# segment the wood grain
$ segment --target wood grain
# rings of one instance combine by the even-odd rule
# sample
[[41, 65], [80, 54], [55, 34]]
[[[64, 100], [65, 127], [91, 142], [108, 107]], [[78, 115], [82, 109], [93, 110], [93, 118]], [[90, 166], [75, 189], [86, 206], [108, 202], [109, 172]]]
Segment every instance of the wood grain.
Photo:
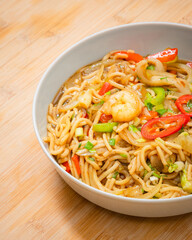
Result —
[[133, 239], [153, 239], [157, 240], [168, 239], [191, 239], [192, 225], [191, 227], [192, 213], [175, 217], [155, 219], [137, 218], [114, 213], [99, 207], [82, 198], [71, 189], [66, 184], [55, 171], [41, 149], [35, 136], [32, 123], [32, 102], [36, 87], [43, 73], [49, 65], [60, 53], [79, 40], [93, 33], [110, 27], [134, 22], [151, 21], [162, 21], [192, 24], [192, 0], [183, 1], [177, 0], [134, 0], [66, 0], [62, 1], [56, 0], [30, 0], [1, 0], [0, 5], [0, 122], [0, 175], [0, 239], [6, 240], [67, 239], [96, 239], [100, 240]]

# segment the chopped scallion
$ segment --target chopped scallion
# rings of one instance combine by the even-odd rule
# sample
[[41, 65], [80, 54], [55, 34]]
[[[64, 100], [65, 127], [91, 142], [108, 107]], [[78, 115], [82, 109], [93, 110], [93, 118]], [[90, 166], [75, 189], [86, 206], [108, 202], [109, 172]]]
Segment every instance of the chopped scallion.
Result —
[[187, 103], [187, 107], [191, 109], [192, 109], [192, 100], [190, 99]]
[[83, 128], [81, 127], [77, 128], [75, 130], [75, 137], [83, 137], [84, 136], [83, 132]]
[[88, 157], [89, 160], [94, 161], [96, 160], [92, 157]]
[[73, 113], [72, 117], [71, 115], [71, 120], [73, 120], [75, 116], [75, 113]]
[[119, 171], [118, 173], [117, 171], [113, 173], [112, 178], [116, 179], [117, 175], [118, 177]]
[[96, 153], [96, 150], [94, 149], [89, 150], [90, 153]]
[[127, 155], [122, 153], [119, 155], [125, 158], [127, 158]]
[[171, 173], [175, 171], [178, 167], [178, 165], [176, 164], [170, 164], [169, 169], [168, 167], [168, 172]]
[[144, 178], [148, 172], [145, 168], [143, 176]]
[[161, 78], [159, 79], [161, 80], [165, 80], [163, 79], [167, 80], [167, 77], [163, 77]]
[[106, 95], [111, 95], [111, 91], [109, 91], [104, 94]]
[[184, 126], [182, 124], [182, 128], [177, 132], [181, 133], [184, 132]]
[[161, 193], [157, 193], [153, 196], [158, 199], [158, 198], [162, 197], [162, 194]]
[[137, 132], [138, 131], [137, 127], [133, 125], [129, 125], [129, 131]]
[[136, 139], [137, 142], [142, 143], [147, 141], [143, 138], [139, 138], [141, 139]]
[[79, 143], [78, 148], [79, 149], [81, 147], [82, 143]]
[[168, 112], [174, 113], [174, 111], [170, 109], [167, 109], [167, 113]]
[[115, 139], [113, 138], [111, 139], [109, 139], [109, 145], [114, 146], [115, 144]]
[[152, 111], [152, 109], [154, 105], [152, 103], [148, 102], [145, 104], [148, 110], [151, 111]]
[[95, 146], [89, 141], [85, 144], [84, 148], [88, 150], [90, 150]]
[[153, 171], [152, 175], [158, 178], [160, 178], [162, 177], [158, 174], [154, 172]]
[[98, 103], [92, 105], [95, 106], [103, 105], [104, 104], [104, 100], [102, 100]]
[[146, 68], [150, 70], [155, 70], [155, 66], [154, 65], [150, 65]]
[[157, 170], [153, 167], [152, 166], [149, 162], [148, 166], [152, 169], [151, 170], [155, 171]]
[[160, 110], [156, 110], [161, 116], [169, 110], [165, 109], [158, 109]]
[[114, 127], [118, 125], [118, 124], [117, 122], [113, 122], [109, 123], [109, 122], [107, 123], [103, 123], [93, 124], [93, 131], [98, 132], [112, 132]]

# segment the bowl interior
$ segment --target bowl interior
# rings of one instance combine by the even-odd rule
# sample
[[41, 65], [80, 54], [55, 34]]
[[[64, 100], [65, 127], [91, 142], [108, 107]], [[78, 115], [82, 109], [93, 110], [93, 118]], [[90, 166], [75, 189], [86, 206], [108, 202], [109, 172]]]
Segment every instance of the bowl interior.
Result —
[[[162, 23], [139, 23], [137, 24], [132, 24], [116, 27], [97, 33], [86, 38], [74, 45], [59, 56], [50, 66], [42, 78], [39, 84], [34, 98], [33, 111], [33, 118], [35, 131], [42, 148], [52, 161], [56, 165], [54, 158], [48, 152], [46, 144], [43, 143], [42, 139], [47, 133], [46, 126], [47, 122], [46, 117], [47, 115], [48, 105], [53, 99], [53, 98], [64, 81], [65, 81], [80, 68], [86, 65], [102, 58], [107, 52], [118, 49], [132, 49], [142, 55], [146, 55], [150, 53], [154, 53], [162, 50], [168, 47], [177, 47], [179, 50], [179, 57], [183, 59], [190, 59], [192, 50], [192, 27], [178, 24]], [[77, 181], [74, 178], [73, 181]]]
[[133, 24], [116, 27], [93, 35], [81, 41], [73, 46], [62, 54], [53, 62], [44, 75], [38, 87], [35, 99], [35, 107], [34, 111], [35, 115], [35, 121], [40, 137], [46, 136], [46, 117], [48, 105], [52, 100], [62, 83], [66, 80], [77, 70], [85, 65], [102, 58], [107, 53], [112, 50], [121, 49], [132, 49], [141, 54], [142, 56], [153, 52], [154, 53], [168, 47], [177, 47], [179, 50], [179, 57], [185, 59], [191, 59], [192, 45], [191, 46], [192, 38], [192, 27], [182, 25], [162, 23], [142, 23], [140, 24]]

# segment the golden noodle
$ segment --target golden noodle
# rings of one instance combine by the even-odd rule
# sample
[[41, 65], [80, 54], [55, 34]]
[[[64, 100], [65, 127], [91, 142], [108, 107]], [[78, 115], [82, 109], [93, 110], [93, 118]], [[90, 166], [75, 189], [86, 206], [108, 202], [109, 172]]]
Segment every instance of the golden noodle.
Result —
[[[138, 62], [126, 60], [127, 53], [134, 53], [133, 49], [126, 51], [113, 51], [109, 53], [101, 60], [84, 67], [79, 70], [66, 82], [62, 86], [48, 109], [47, 120], [47, 129], [48, 133], [44, 140], [48, 144], [49, 150], [63, 169], [71, 173], [74, 177], [91, 186], [110, 193], [123, 196], [149, 199], [153, 198], [164, 199], [183, 196], [192, 193], [190, 189], [182, 187], [181, 176], [186, 170], [187, 181], [192, 181], [192, 152], [182, 138], [186, 136], [189, 147], [192, 142], [192, 122], [191, 120], [181, 129], [185, 134], [180, 131], [162, 138], [158, 137], [154, 140], [146, 139], [141, 132], [141, 128], [149, 119], [145, 118], [158, 110], [156, 105], [146, 105], [146, 96], [156, 97], [155, 87], [163, 88], [166, 94], [164, 99], [162, 112], [150, 118], [174, 116], [181, 113], [175, 104], [175, 100], [186, 94], [191, 94], [192, 69], [186, 65], [184, 61], [165, 64], [156, 59], [146, 58]], [[118, 122], [113, 127], [112, 131], [95, 131], [94, 126], [101, 122], [111, 123]], [[98, 94], [105, 82], [110, 83], [111, 89], [103, 94]], [[167, 123], [165, 128], [174, 127], [174, 123]], [[101, 119], [104, 115], [111, 116], [107, 121]], [[150, 70], [149, 66], [153, 66]]]

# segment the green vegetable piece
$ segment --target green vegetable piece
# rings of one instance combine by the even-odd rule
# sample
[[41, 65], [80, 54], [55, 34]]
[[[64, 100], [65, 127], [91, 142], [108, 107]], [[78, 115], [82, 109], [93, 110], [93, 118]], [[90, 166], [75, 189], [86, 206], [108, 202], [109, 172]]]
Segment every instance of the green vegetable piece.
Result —
[[177, 132], [181, 133], [184, 132], [184, 126], [182, 124], [182, 128]]
[[119, 171], [118, 173], [117, 171], [113, 173], [112, 178], [116, 179], [117, 175], [118, 177]]
[[94, 149], [89, 150], [90, 153], [96, 153], [96, 150]]
[[152, 111], [152, 109], [154, 105], [149, 102], [145, 103], [145, 106], [147, 106], [147, 109], [150, 111]]
[[191, 109], [192, 109], [192, 99], [190, 99], [187, 103], [187, 107]]
[[146, 142], [146, 139], [142, 138], [138, 139], [135, 140], [140, 143]]
[[167, 177], [169, 176], [165, 174], [161, 174], [161, 176], [164, 180], [165, 177]]
[[115, 144], [115, 139], [113, 138], [109, 140], [109, 145], [114, 146]]
[[184, 191], [189, 192], [187, 193], [192, 193], [192, 181], [189, 181], [187, 178], [187, 173], [185, 169], [184, 169], [182, 174], [181, 175], [181, 185]]
[[71, 120], [73, 120], [75, 116], [75, 113], [73, 113], [72, 117], [71, 115]]
[[168, 169], [168, 172], [171, 173], [175, 171], [178, 167], [178, 165], [176, 164], [170, 163], [170, 165]]
[[113, 127], [117, 126], [118, 124], [117, 122], [114, 122], [110, 123], [104, 123], [94, 124], [93, 127], [93, 131], [98, 132], [111, 132], [113, 131]]
[[144, 189], [142, 188], [141, 190], [143, 194], [145, 193]]
[[145, 168], [143, 176], [144, 178], [148, 172]]
[[133, 125], [129, 125], [129, 131], [137, 132], [138, 131], [137, 127]]
[[93, 104], [93, 106], [97, 106], [102, 105], [104, 104], [104, 100], [102, 100], [98, 103]]
[[76, 127], [75, 133], [75, 137], [83, 137], [84, 136], [83, 132], [83, 128], [81, 127], [77, 128]]
[[150, 65], [146, 68], [149, 70], [155, 70], [155, 66], [154, 65]]
[[167, 80], [167, 77], [163, 77], [161, 78], [159, 79], [161, 80], [165, 80], [163, 79]]
[[168, 109], [158, 109], [160, 110], [156, 110], [161, 116], [168, 111], [166, 110]]
[[153, 198], [156, 199], [158, 199], [163, 196], [162, 195], [161, 193], [156, 193]]
[[154, 97], [152, 97], [150, 93], [147, 93], [145, 101], [145, 105], [147, 106], [147, 103], [151, 103], [153, 105], [158, 105], [163, 103], [165, 99], [165, 92], [164, 88], [160, 87], [152, 87], [154, 88], [150, 88], [155, 92], [156, 96]]
[[122, 154], [119, 155], [123, 157], [126, 158], [127, 158], [127, 155], [122, 153]]
[[88, 157], [89, 160], [94, 161], [96, 160], [92, 157]]
[[82, 143], [79, 143], [78, 148], [79, 149], [81, 147]]
[[157, 105], [155, 107], [155, 111], [162, 109], [164, 109], [164, 105], [162, 104]]
[[167, 109], [167, 113], [168, 112], [174, 113], [174, 111], [170, 109]]
[[109, 91], [104, 94], [106, 95], [111, 95], [111, 91]]
[[153, 171], [152, 175], [158, 178], [160, 178], [162, 177], [158, 174], [154, 172]]
[[157, 170], [153, 167], [152, 166], [149, 162], [148, 166], [151, 168], [152, 171], [156, 171]]
[[95, 146], [89, 141], [88, 141], [84, 147], [85, 149], [90, 150]]

